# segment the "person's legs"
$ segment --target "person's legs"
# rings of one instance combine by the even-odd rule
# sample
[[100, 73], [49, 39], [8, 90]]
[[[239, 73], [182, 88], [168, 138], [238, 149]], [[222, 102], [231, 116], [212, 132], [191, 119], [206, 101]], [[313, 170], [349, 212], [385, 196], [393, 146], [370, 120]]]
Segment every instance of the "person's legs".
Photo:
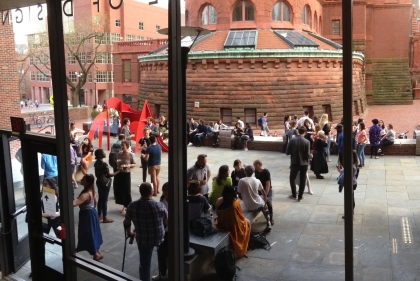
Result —
[[376, 158], [377, 156], [378, 146], [374, 146], [373, 148], [374, 150], [374, 154]]
[[155, 173], [156, 189], [155, 189], [157, 192], [157, 194], [161, 193], [159, 192], [160, 180], [159, 176], [161, 167], [160, 165], [156, 166], [155, 167]]
[[150, 275], [150, 271], [152, 255], [154, 246], [144, 245], [138, 245], [139, 252], [140, 256], [140, 263], [139, 268], [140, 280], [149, 281], [151, 280]]
[[273, 222], [273, 211], [272, 200], [272, 196], [268, 197], [267, 198], [267, 202], [268, 210], [270, 217], [271, 222]]
[[297, 165], [297, 168], [300, 172], [300, 178], [299, 191], [298, 200], [303, 198], [304, 189], [305, 189], [306, 180], [306, 176], [308, 168], [308, 166], [306, 165]]
[[327, 147], [325, 148], [326, 152], [326, 155], [327, 161], [330, 161], [330, 154], [331, 140], [330, 135], [326, 136], [328, 137]]
[[216, 145], [218, 142], [219, 132], [216, 132], [214, 133], [212, 139], [213, 137], [213, 145]]
[[149, 169], [149, 171], [151, 182], [153, 185], [153, 189], [154, 191], [153, 196], [156, 196], [157, 194], [157, 190], [156, 175], [156, 171], [155, 166], [150, 166]]
[[166, 276], [167, 274], [167, 268], [168, 248], [168, 241], [169, 237], [168, 236], [168, 232], [165, 232], [164, 240], [161, 245], [158, 246], [158, 252], [157, 250], [158, 258], [158, 262], [159, 272], [161, 276]]
[[296, 189], [296, 185], [295, 180], [298, 173], [300, 169], [300, 166], [298, 165], [291, 165], [291, 168], [289, 178], [291, 188], [292, 196], [292, 197], [296, 199], [297, 198]]
[[98, 200], [98, 204], [97, 209], [98, 217], [101, 218], [102, 216], [102, 214], [104, 214], [103, 217], [106, 217], [106, 212], [104, 206], [104, 188], [100, 186], [98, 186], [98, 196], [99, 196]]
[[373, 157], [374, 151], [375, 146], [373, 146], [371, 145], [370, 149], [371, 147], [370, 151], [371, 149], [370, 158], [372, 158]]
[[387, 140], [389, 139], [384, 139], [382, 143], [382, 150], [381, 148], [382, 152], [382, 156], [384, 153], [384, 148], [387, 146], [393, 145], [394, 142]]
[[143, 182], [146, 182], [147, 178], [148, 162], [148, 161], [142, 158], [141, 159], [141, 163], [143, 171]]

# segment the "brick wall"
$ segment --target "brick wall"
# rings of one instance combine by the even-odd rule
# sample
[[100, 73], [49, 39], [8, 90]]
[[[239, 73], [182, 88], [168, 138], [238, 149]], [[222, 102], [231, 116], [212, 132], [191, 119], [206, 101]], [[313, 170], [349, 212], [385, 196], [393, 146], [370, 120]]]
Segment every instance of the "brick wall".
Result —
[[[280, 58], [236, 59], [221, 59], [215, 60], [195, 60], [189, 62], [187, 73], [187, 115], [197, 119], [202, 118], [207, 122], [219, 120], [220, 116], [220, 108], [232, 108], [232, 125], [236, 116], [240, 116], [244, 121], [245, 109], [255, 109], [256, 113], [254, 125], [263, 112], [268, 112], [268, 122], [270, 129], [275, 130], [283, 129], [283, 119], [286, 114], [296, 114], [301, 117], [303, 111], [302, 106], [313, 106], [314, 115], [320, 117], [325, 111], [324, 105], [330, 105], [333, 119], [336, 123], [341, 120], [343, 104], [342, 97], [342, 64], [340, 59]], [[160, 105], [160, 113], [166, 115], [168, 107], [167, 86], [168, 72], [164, 62], [155, 62], [153, 63], [141, 63], [140, 68], [141, 72], [139, 92], [139, 99], [141, 104], [147, 99], [153, 109], [155, 105]], [[366, 109], [366, 101], [364, 89], [364, 79], [363, 62], [354, 59], [354, 99]], [[194, 102], [200, 102], [200, 108], [194, 107]]]
[[11, 12], [9, 12], [9, 18], [4, 25], [0, 23], [0, 67], [0, 94], [3, 96], [0, 103], [0, 110], [2, 118], [0, 118], [0, 127], [7, 128], [11, 128], [9, 116], [20, 116], [20, 104], [17, 67], [17, 57], [15, 49], [15, 45], [14, 36], [11, 18]]

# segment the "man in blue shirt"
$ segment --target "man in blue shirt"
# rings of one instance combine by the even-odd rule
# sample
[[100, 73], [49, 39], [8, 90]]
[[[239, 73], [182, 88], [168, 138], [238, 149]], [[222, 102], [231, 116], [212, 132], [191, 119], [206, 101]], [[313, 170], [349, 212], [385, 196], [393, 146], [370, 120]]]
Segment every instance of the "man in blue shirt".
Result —
[[157, 196], [159, 192], [159, 183], [160, 185], [159, 173], [161, 169], [161, 159], [162, 149], [160, 145], [156, 143], [156, 137], [152, 135], [149, 138], [150, 141], [150, 145], [146, 150], [145, 154], [142, 154], [142, 156], [148, 163], [148, 170], [150, 175], [154, 190], [153, 196]]
[[58, 182], [58, 176], [57, 161], [57, 157], [52, 155], [46, 154], [42, 154], [41, 161], [41, 167], [44, 171], [44, 178], [48, 177], [52, 177], [53, 178]]

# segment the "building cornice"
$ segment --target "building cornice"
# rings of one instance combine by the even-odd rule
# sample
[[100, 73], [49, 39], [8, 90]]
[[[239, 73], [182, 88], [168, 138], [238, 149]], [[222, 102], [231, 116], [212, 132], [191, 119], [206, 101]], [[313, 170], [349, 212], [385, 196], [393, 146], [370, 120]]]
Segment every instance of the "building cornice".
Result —
[[[342, 50], [273, 50], [269, 50], [243, 50], [221, 51], [201, 51], [189, 53], [189, 60], [216, 59], [245, 59], [249, 58], [253, 59], [258, 58], [277, 58], [275, 59], [284, 58], [342, 58]], [[168, 61], [168, 54], [154, 54], [156, 55], [142, 56], [138, 58], [140, 63], [163, 61]], [[353, 59], [359, 60], [363, 62], [365, 57], [362, 53], [357, 52], [353, 52]]]

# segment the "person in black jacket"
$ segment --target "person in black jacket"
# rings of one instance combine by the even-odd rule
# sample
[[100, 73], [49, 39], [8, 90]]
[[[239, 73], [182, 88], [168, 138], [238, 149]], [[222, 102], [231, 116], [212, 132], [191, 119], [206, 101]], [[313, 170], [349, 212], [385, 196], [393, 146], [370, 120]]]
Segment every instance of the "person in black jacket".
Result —
[[[313, 157], [310, 153], [310, 142], [303, 137], [306, 133], [306, 127], [302, 126], [298, 128], [299, 136], [291, 139], [290, 140], [286, 150], [286, 155], [291, 155], [291, 164], [290, 177], [289, 177], [292, 194], [287, 198], [292, 199], [298, 199], [298, 203], [303, 200], [303, 194], [305, 187], [306, 179], [306, 175], [310, 159]], [[298, 198], [296, 192], [296, 185], [295, 180], [299, 171], [300, 173], [300, 180]]]
[[252, 141], [254, 140], [253, 131], [249, 124], [250, 123], [246, 123], [244, 131], [241, 137], [241, 141], [243, 146], [243, 150], [246, 151], [248, 151], [247, 144], [247, 142], [251, 140]]
[[311, 163], [311, 169], [315, 174], [317, 179], [324, 179], [324, 177], [320, 175], [329, 172], [326, 158], [325, 149], [326, 148], [328, 144], [328, 140], [326, 136], [324, 131], [320, 130], [318, 133], [318, 138], [315, 140], [314, 145], [313, 159]]

